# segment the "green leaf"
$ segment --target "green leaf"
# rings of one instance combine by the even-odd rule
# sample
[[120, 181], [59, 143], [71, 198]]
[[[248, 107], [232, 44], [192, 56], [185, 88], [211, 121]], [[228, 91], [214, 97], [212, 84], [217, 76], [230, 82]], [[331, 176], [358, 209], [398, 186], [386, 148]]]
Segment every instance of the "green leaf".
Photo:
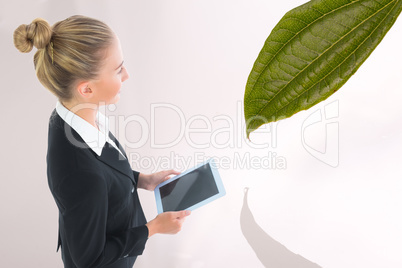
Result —
[[244, 109], [247, 128], [247, 136], [261, 125], [287, 118], [300, 111], [305, 110], [326, 99], [335, 92], [352, 76], [380, 42], [396, 20], [402, 9], [402, 0], [360, 0], [356, 1], [346, 0], [313, 0], [286, 13], [272, 31], [265, 43], [255, 62], [247, 82], [244, 99]]

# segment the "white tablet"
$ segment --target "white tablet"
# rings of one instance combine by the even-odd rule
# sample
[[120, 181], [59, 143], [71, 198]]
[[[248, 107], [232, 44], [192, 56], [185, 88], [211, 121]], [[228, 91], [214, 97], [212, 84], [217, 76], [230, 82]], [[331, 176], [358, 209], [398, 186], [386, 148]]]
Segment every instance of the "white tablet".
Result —
[[154, 191], [158, 213], [169, 211], [193, 210], [202, 206], [225, 195], [225, 190], [216, 166], [212, 158], [209, 160], [195, 167], [184, 172], [165, 181], [157, 186]]

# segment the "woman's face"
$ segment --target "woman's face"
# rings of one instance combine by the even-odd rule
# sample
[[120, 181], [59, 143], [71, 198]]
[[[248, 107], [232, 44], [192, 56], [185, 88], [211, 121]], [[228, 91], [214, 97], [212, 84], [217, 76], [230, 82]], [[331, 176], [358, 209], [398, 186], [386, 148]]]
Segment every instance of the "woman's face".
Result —
[[121, 48], [120, 42], [116, 34], [114, 40], [110, 47], [106, 51], [106, 55], [101, 68], [99, 74], [97, 78], [89, 82], [88, 87], [93, 91], [94, 97], [94, 101], [99, 105], [105, 105], [115, 103], [119, 100], [120, 96], [120, 91], [122, 83], [129, 78], [129, 76], [126, 69], [123, 65], [123, 56]]

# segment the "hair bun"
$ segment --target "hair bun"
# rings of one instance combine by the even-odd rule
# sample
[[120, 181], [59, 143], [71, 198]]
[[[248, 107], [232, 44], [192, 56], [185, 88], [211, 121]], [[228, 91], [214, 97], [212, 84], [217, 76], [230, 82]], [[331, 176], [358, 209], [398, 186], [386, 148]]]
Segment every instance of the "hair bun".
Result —
[[47, 21], [41, 18], [36, 18], [38, 19], [33, 20], [31, 24], [27, 25], [23, 24], [18, 27], [14, 32], [14, 44], [17, 49], [21, 52], [26, 53], [30, 52], [34, 45], [38, 49], [42, 49], [46, 47], [49, 43], [52, 35], [52, 31], [51, 27]]

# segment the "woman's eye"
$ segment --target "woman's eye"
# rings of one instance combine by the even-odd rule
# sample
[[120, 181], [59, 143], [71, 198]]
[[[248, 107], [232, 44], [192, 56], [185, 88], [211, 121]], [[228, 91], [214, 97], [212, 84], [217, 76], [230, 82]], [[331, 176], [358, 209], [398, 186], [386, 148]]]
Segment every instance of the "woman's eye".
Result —
[[119, 74], [121, 74], [123, 69], [123, 67], [121, 67], [118, 73]]

